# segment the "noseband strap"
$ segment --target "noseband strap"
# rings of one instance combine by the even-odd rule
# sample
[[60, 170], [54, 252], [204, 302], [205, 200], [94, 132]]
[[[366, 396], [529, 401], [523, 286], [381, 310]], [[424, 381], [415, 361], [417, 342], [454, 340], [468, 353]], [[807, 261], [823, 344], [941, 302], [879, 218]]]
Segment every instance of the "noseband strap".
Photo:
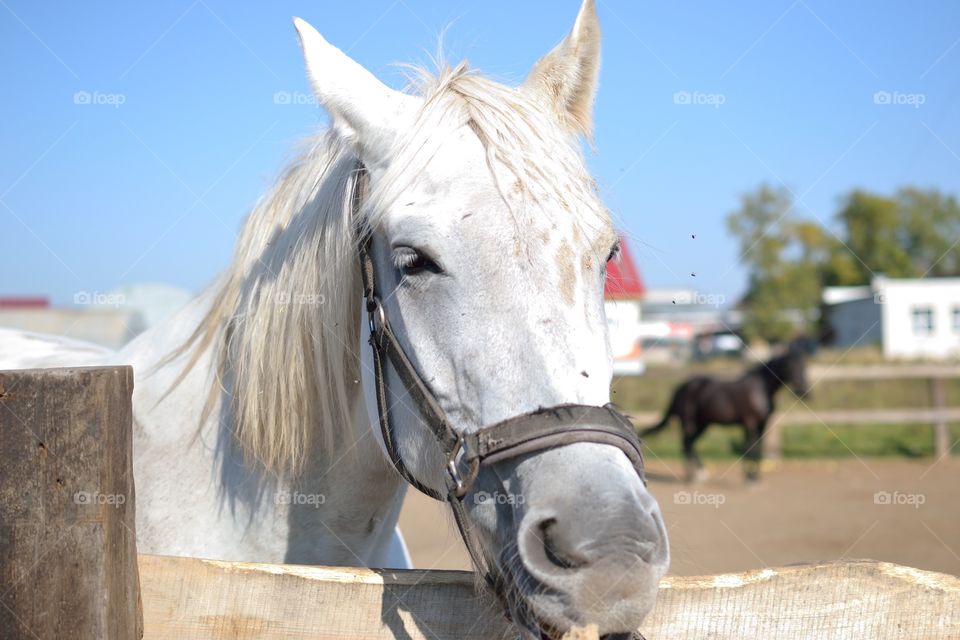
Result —
[[[580, 442], [610, 445], [618, 448], [627, 456], [640, 478], [646, 483], [641, 447], [633, 425], [610, 404], [603, 406], [568, 404], [539, 409], [460, 435], [454, 430], [448, 417], [404, 350], [389, 322], [376, 285], [376, 270], [372, 254], [372, 233], [358, 228], [358, 253], [373, 356], [379, 422], [384, 443], [393, 465], [403, 478], [421, 492], [437, 500], [450, 502], [462, 538], [477, 568], [488, 567], [484, 578], [501, 599], [505, 597], [502, 577], [484, 559], [472, 537], [463, 502], [473, 487], [481, 467], [536, 452]], [[446, 460], [447, 490], [445, 494], [419, 480], [406, 465], [397, 445], [384, 367], [385, 359], [389, 361], [420, 415], [435, 436]], [[369, 175], [362, 164], [358, 164], [352, 198], [353, 219], [358, 221]]]

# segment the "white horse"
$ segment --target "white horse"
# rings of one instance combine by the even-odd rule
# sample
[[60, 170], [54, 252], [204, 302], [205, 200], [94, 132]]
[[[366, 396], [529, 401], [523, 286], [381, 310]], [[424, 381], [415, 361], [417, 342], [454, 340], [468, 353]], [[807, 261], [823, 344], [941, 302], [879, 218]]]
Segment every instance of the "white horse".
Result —
[[[372, 232], [372, 254], [384, 307], [400, 343], [457, 432], [465, 433], [528, 411], [564, 403], [607, 404], [612, 367], [603, 306], [604, 263], [616, 255], [616, 235], [581, 156], [579, 138], [589, 135], [599, 63], [599, 29], [593, 0], [585, 0], [571, 33], [536, 65], [522, 87], [506, 87], [470, 72], [465, 64], [422, 74], [410, 94], [389, 89], [300, 19], [295, 20], [313, 90], [331, 117], [331, 130], [309, 140], [304, 151], [248, 216], [231, 266], [212, 286], [176, 315], [116, 352], [16, 331], [0, 332], [0, 368], [116, 363], [134, 366], [134, 455], [138, 545], [141, 552], [251, 561], [404, 567], [410, 564], [396, 526], [406, 486], [390, 463], [376, 420], [375, 386], [357, 257], [357, 228]], [[604, 635], [634, 630], [653, 606], [658, 582], [668, 566], [667, 536], [657, 504], [620, 448], [594, 442], [576, 442], [482, 466], [475, 489], [509, 499], [467, 500], [466, 516], [486, 561], [506, 575], [510, 613], [533, 636], [555, 637], [574, 624], [596, 622]], [[386, 365], [398, 450], [410, 472], [435, 491], [446, 491], [445, 461], [435, 439]], [[358, 209], [353, 202], [359, 164], [365, 166], [369, 189]]]

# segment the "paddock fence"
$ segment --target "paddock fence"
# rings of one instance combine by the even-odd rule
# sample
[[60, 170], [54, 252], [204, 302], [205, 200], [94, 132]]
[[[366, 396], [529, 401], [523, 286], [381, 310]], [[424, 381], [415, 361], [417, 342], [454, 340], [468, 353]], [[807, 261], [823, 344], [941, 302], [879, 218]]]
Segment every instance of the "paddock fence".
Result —
[[[0, 371], [0, 640], [87, 638], [171, 640], [326, 639], [475, 640], [513, 637], [495, 602], [476, 591], [476, 576], [467, 572], [341, 568], [229, 562], [192, 558], [137, 555], [135, 543], [135, 498], [132, 469], [132, 370], [128, 367]], [[657, 605], [641, 629], [647, 639], [897, 639], [940, 640], [960, 637], [960, 578], [876, 561], [853, 561], [698, 577], [667, 578], [661, 582]]]

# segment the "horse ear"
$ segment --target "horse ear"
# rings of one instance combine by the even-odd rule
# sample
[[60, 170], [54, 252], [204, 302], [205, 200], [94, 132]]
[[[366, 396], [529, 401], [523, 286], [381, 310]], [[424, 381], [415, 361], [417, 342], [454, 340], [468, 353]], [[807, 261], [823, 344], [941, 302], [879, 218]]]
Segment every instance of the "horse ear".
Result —
[[298, 34], [310, 83], [318, 101], [329, 113], [334, 127], [357, 147], [364, 162], [376, 164], [388, 157], [389, 148], [395, 139], [401, 123], [413, 117], [418, 105], [418, 98], [391, 89], [382, 83], [365, 68], [325, 40], [315, 28], [305, 21], [295, 17], [293, 21]]
[[589, 137], [592, 132], [592, 113], [599, 73], [601, 32], [596, 12], [595, 0], [584, 0], [572, 30], [563, 41], [536, 63], [524, 84], [524, 89], [534, 92], [550, 106], [567, 129], [574, 133]]

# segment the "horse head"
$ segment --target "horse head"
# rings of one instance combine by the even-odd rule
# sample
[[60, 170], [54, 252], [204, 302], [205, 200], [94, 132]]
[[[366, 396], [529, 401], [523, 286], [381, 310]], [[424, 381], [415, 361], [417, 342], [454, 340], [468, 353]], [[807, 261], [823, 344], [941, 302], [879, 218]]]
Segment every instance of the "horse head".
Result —
[[790, 387], [797, 396], [802, 399], [810, 396], [810, 386], [807, 374], [807, 362], [809, 358], [816, 351], [816, 344], [814, 340], [806, 336], [799, 336], [790, 342], [786, 350], [783, 382]]
[[[358, 225], [368, 237], [381, 308], [407, 358], [459, 435], [529, 412], [568, 403], [596, 406], [608, 404], [612, 367], [603, 302], [605, 266], [618, 252], [617, 236], [580, 153], [580, 138], [588, 135], [599, 64], [599, 28], [593, 0], [585, 0], [570, 35], [537, 63], [521, 87], [507, 87], [474, 74], [463, 64], [424, 76], [412, 93], [394, 91], [325, 40], [306, 22], [295, 20], [312, 86], [334, 127], [367, 175], [365, 192], [357, 208]], [[533, 637], [556, 637], [575, 624], [597, 623], [603, 635], [634, 631], [653, 606], [659, 581], [669, 563], [666, 530], [656, 501], [622, 449], [599, 442], [576, 442], [524, 453], [482, 466], [463, 503], [467, 529], [489, 567], [501, 578], [502, 596], [514, 620]], [[446, 492], [445, 457], [417, 404], [411, 401], [393, 364], [387, 363], [383, 376], [388, 388], [397, 451], [412, 476], [436, 493]], [[368, 409], [375, 417], [377, 384], [369, 366], [361, 368]]]

